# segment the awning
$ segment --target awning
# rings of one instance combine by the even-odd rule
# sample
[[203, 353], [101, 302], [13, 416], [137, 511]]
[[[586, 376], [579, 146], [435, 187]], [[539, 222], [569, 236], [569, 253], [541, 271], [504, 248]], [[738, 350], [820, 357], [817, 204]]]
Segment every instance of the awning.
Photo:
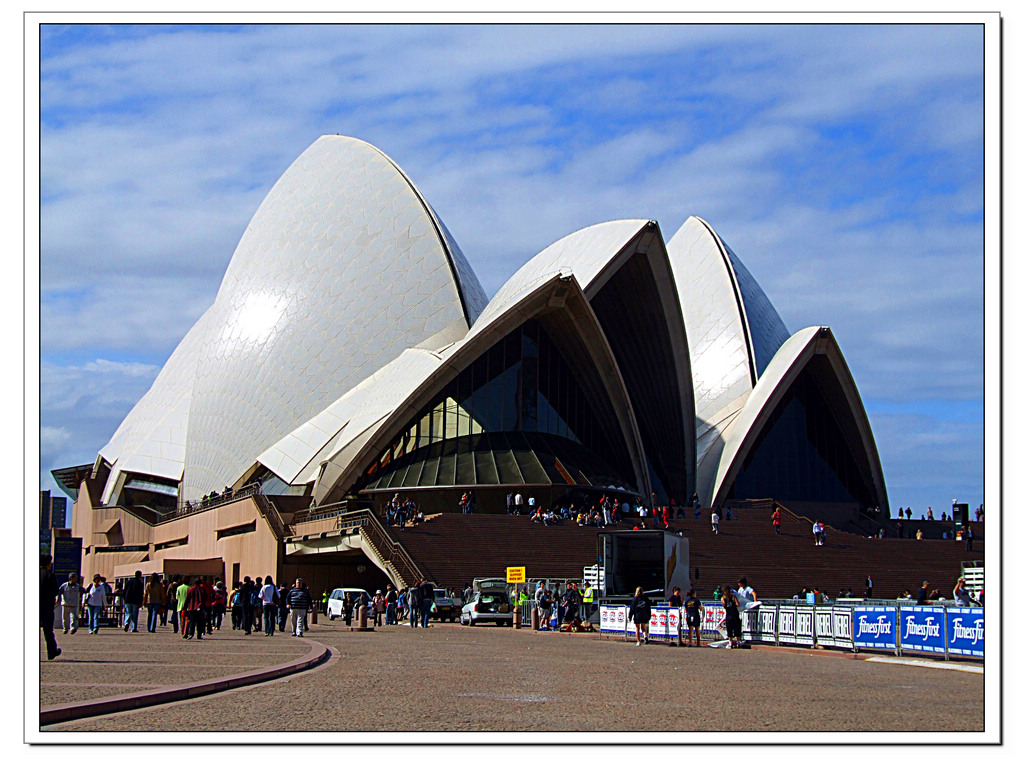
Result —
[[93, 464], [86, 464], [82, 465], [51, 470], [51, 473], [59, 488], [74, 501], [77, 500], [78, 491], [80, 485], [83, 480], [91, 475], [93, 468]]
[[[221, 577], [224, 571], [224, 564], [221, 558], [201, 559], [190, 559], [158, 556], [148, 561], [136, 560], [143, 563], [138, 565], [127, 563], [117, 565], [114, 570], [115, 577], [131, 577], [137, 569], [146, 577], [155, 573], [170, 575], [210, 575]], [[144, 552], [140, 552], [140, 556], [144, 557], [149, 556]]]
[[139, 490], [168, 496], [177, 497], [178, 493], [178, 489], [176, 485], [170, 485], [133, 477], [125, 485], [125, 489], [134, 490]]

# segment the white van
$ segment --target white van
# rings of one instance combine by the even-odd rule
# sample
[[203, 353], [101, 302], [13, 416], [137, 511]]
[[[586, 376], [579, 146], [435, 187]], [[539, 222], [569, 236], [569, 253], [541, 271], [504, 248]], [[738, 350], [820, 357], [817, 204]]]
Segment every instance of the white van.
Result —
[[[339, 617], [344, 617], [344, 604], [346, 596], [350, 597], [352, 603], [358, 607], [360, 595], [367, 594], [367, 599], [372, 602], [372, 598], [364, 589], [352, 588], [337, 588], [332, 591], [328, 599], [327, 616], [332, 621]], [[355, 614], [352, 615], [354, 620]]]

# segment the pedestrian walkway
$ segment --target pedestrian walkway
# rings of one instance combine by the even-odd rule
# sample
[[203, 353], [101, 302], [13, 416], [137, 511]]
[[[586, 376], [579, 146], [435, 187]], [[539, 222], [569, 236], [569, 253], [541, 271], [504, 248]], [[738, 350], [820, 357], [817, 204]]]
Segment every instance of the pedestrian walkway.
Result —
[[[40, 640], [40, 706], [45, 718], [68, 718], [53, 711], [87, 701], [107, 701], [102, 710], [126, 708], [110, 699], [143, 697], [158, 690], [162, 694], [157, 698], [178, 699], [248, 683], [247, 677], [267, 678], [263, 671], [274, 668], [277, 676], [293, 671], [292, 666], [307, 667], [327, 652], [321, 645], [285, 634], [269, 637], [255, 632], [251, 635], [225, 628], [199, 640], [184, 640], [166, 626], [155, 632], [126, 633], [116, 628], [102, 629], [96, 636], [81, 628], [76, 634], [55, 634], [63, 653], [54, 661], [45, 660], [45, 644]], [[203, 684], [218, 680], [213, 689]], [[164, 701], [155, 699], [145, 705]]]

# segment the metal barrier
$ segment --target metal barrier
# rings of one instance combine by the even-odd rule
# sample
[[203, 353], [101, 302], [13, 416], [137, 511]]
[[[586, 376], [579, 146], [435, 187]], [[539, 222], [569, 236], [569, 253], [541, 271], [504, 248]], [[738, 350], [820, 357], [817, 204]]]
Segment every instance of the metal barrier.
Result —
[[[887, 604], [843, 605], [810, 605], [798, 603], [763, 603], [758, 607], [741, 613], [742, 639], [748, 642], [852, 650], [892, 651], [899, 655], [909, 651], [942, 655], [947, 661], [951, 656], [984, 659], [984, 609], [941, 604], [922, 606], [891, 602]], [[602, 634], [630, 636], [636, 629], [628, 618], [628, 605], [602, 600], [600, 607], [600, 630]], [[650, 634], [651, 639], [675, 639], [678, 626], [685, 626], [685, 617], [680, 609], [660, 604], [653, 607]], [[724, 606], [714, 604], [704, 604], [700, 634], [717, 634], [725, 616]]]

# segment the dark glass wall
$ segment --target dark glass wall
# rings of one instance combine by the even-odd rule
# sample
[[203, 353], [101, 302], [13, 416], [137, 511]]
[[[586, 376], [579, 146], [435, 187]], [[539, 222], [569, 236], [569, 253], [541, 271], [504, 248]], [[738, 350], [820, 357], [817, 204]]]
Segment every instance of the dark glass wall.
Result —
[[658, 504], [666, 503], [673, 497], [682, 503], [688, 497], [684, 432], [685, 426], [673, 350], [660, 297], [647, 254], [636, 254], [628, 260], [591, 301], [617, 361], [631, 400], [647, 458], [652, 488], [658, 495]]
[[[865, 460], [857, 456], [847, 437], [857, 440], [858, 436], [840, 428], [840, 420], [849, 424], [848, 414], [838, 413], [832, 407], [847, 409], [845, 402], [829, 401], [822, 392], [821, 365], [811, 364], [797, 379], [774, 412], [746, 458], [728, 497], [743, 498], [765, 498], [836, 503], [856, 503], [864, 507], [878, 505], [870, 478], [864, 474]], [[864, 449], [857, 446], [856, 451], [862, 453]]]
[[[586, 391], [540, 320], [530, 320], [506, 335], [445, 387], [431, 405], [421, 410], [393, 443], [369, 468], [359, 487], [382, 484], [379, 477], [392, 474], [383, 487], [468, 484], [464, 479], [473, 476], [478, 484], [521, 484], [553, 484], [570, 463], [579, 469], [568, 471], [573, 483], [590, 484], [597, 477], [631, 487], [633, 472], [627, 448], [616, 423], [607, 424], [597, 417], [590, 398], [606, 394]], [[523, 434], [550, 435], [556, 439], [522, 439]], [[399, 464], [407, 470], [397, 479]], [[553, 471], [538, 470], [549, 462]], [[410, 474], [416, 465], [416, 477]]]

